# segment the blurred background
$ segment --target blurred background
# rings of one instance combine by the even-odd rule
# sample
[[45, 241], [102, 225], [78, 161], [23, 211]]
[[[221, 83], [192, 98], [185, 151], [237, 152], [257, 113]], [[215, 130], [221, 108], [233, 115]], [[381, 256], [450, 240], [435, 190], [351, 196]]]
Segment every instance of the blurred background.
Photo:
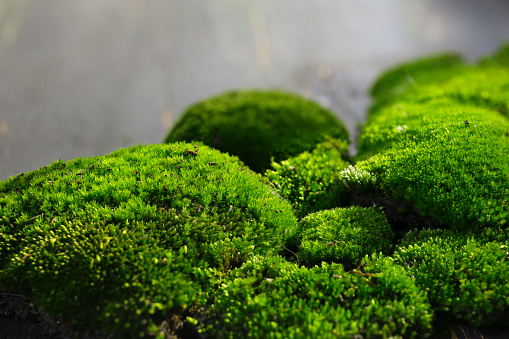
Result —
[[185, 108], [195, 102], [229, 89], [240, 88], [282, 88], [311, 98], [334, 111], [347, 125], [354, 138], [370, 104], [369, 87], [382, 71], [401, 62], [421, 56], [445, 51], [460, 52], [470, 62], [495, 51], [501, 43], [509, 41], [509, 2], [502, 0], [180, 0], [0, 0], [0, 181], [21, 172], [33, 170], [59, 159], [103, 155], [119, 148], [137, 144], [160, 143]]

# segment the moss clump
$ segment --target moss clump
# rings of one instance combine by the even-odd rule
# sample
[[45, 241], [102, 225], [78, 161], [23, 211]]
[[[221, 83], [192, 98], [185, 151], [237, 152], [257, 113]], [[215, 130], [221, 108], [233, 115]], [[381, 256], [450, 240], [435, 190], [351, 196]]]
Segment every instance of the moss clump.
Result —
[[509, 44], [505, 43], [507, 44], [502, 45], [494, 55], [485, 58], [481, 60], [480, 64], [482, 65], [480, 66], [491, 67], [502, 67], [509, 68]]
[[297, 225], [289, 205], [263, 184], [259, 175], [247, 169], [237, 159], [203, 145], [179, 143], [122, 149], [105, 156], [54, 163], [50, 166], [0, 182], [0, 206], [2, 214], [0, 225], [0, 291], [15, 292], [34, 299], [35, 304], [56, 319], [73, 322], [90, 331], [99, 329], [105, 334], [128, 337], [158, 333], [159, 326], [185, 314], [192, 314], [214, 286], [215, 279], [257, 255], [277, 253], [288, 232]]
[[373, 85], [371, 89], [371, 95], [376, 98], [375, 104], [387, 104], [386, 100], [390, 97], [405, 93], [409, 90], [420, 87], [427, 84], [449, 79], [452, 75], [456, 74], [460, 71], [472, 67], [465, 63], [461, 56], [454, 54], [443, 54], [441, 55], [433, 56], [400, 65], [386, 72], [379, 77]]
[[412, 279], [406, 276], [403, 269], [393, 264], [392, 259], [379, 256], [375, 256], [364, 263], [363, 270], [346, 272], [340, 264], [323, 264], [310, 269], [287, 262], [279, 258], [260, 258], [247, 262], [243, 267], [232, 272], [215, 297], [210, 313], [210, 319], [216, 319], [204, 329], [214, 337], [225, 338], [243, 337], [264, 338], [350, 338], [360, 335], [364, 337], [403, 337], [407, 338], [426, 337], [431, 331], [432, 312], [427, 301], [425, 294], [416, 287]]
[[447, 230], [425, 230], [410, 232], [394, 255], [395, 262], [406, 269], [409, 276], [414, 277], [417, 286], [426, 291], [434, 311], [447, 312], [457, 319], [465, 320], [476, 326], [485, 326], [497, 324], [506, 325], [509, 308], [509, 238], [505, 231], [505, 241], [499, 242], [489, 240], [494, 236], [493, 231], [485, 231], [479, 234], [458, 233]]
[[447, 55], [408, 64], [387, 73], [374, 86], [375, 101], [359, 140], [358, 163], [349, 165], [346, 153], [346, 131], [328, 111], [287, 93], [251, 91], [230, 92], [191, 107], [167, 138], [187, 134], [191, 140], [206, 135], [213, 146], [241, 156], [261, 173], [272, 159], [273, 170], [265, 171], [265, 177], [250, 170], [236, 158], [202, 145], [180, 143], [130, 148], [99, 157], [60, 162], [0, 183], [0, 289], [4, 301], [16, 294], [30, 298], [55, 320], [73, 322], [79, 337], [86, 331], [104, 336], [131, 337], [277, 337], [424, 337], [435, 331], [461, 320], [475, 326], [506, 325], [504, 316], [509, 310], [509, 229], [508, 225], [509, 169], [509, 69], [505, 63], [508, 48], [477, 66], [464, 64], [458, 57]]
[[271, 163], [271, 156], [277, 162], [311, 149], [328, 138], [335, 138], [348, 140], [348, 133], [343, 124], [329, 111], [323, 108], [316, 103], [302, 98], [296, 95], [280, 91], [273, 90], [269, 91], [245, 90], [228, 92], [200, 102], [188, 108], [166, 137], [165, 142], [188, 141], [198, 140], [210, 146], [237, 156], [252, 169], [260, 173], [269, 168]]
[[339, 208], [317, 212], [309, 215], [300, 221], [298, 230], [301, 236], [301, 243], [298, 254], [299, 258], [305, 262], [315, 264], [323, 261], [332, 262], [338, 262], [348, 267], [357, 266], [365, 255], [382, 252], [387, 254], [391, 251], [394, 234], [383, 211], [378, 207], [366, 208], [353, 206], [349, 208]]
[[358, 171], [365, 172], [375, 179], [379, 195], [390, 196], [393, 200], [410, 202], [420, 215], [433, 220], [444, 227], [469, 229], [475, 227], [498, 227], [506, 225], [509, 215], [508, 207], [509, 185], [509, 164], [506, 156], [509, 152], [509, 121], [505, 113], [509, 104], [509, 69], [494, 67], [472, 67], [455, 70], [450, 78], [438, 78], [436, 82], [430, 82], [425, 85], [412, 87], [403, 93], [385, 93], [376, 98], [389, 105], [375, 105], [359, 138], [359, 152], [356, 160], [366, 160], [357, 163]]
[[310, 213], [344, 205], [348, 202], [348, 193], [339, 177], [339, 173], [349, 165], [346, 159], [348, 146], [345, 141], [332, 139], [318, 145], [311, 151], [307, 151], [279, 163], [273, 162], [272, 166], [273, 170], [269, 170], [264, 174], [276, 188], [278, 193], [292, 204], [296, 215], [301, 218]]

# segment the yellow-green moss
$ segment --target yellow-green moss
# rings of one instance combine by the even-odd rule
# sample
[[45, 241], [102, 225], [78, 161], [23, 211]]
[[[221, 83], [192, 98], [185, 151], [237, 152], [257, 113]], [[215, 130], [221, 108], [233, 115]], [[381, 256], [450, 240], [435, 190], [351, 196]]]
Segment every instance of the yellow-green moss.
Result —
[[387, 254], [391, 252], [394, 234], [383, 211], [378, 207], [367, 208], [354, 206], [347, 208], [337, 208], [313, 213], [308, 215], [299, 222], [298, 231], [301, 237], [301, 243], [298, 254], [300, 260], [306, 263], [318, 264], [324, 261], [341, 263], [349, 268], [357, 266], [365, 255], [382, 252]]
[[394, 200], [411, 202], [420, 214], [445, 227], [464, 228], [495, 226], [506, 226], [509, 216], [509, 163], [506, 158], [509, 153], [509, 122], [507, 114], [509, 106], [509, 70], [502, 67], [470, 67], [454, 68], [447, 78], [437, 76], [437, 81], [428, 80], [425, 85], [416, 85], [401, 93], [383, 92], [375, 99], [386, 104], [379, 103], [372, 108], [366, 124], [359, 137], [358, 170], [368, 173], [376, 179], [376, 186], [380, 194], [389, 196]]
[[345, 141], [332, 139], [318, 145], [311, 151], [307, 151], [283, 161], [272, 163], [272, 170], [268, 170], [265, 174], [280, 195], [292, 204], [296, 215], [301, 218], [309, 213], [344, 205], [348, 202], [348, 193], [340, 179], [339, 173], [350, 164], [346, 160], [348, 146]]
[[278, 253], [287, 233], [297, 225], [290, 205], [276, 195], [251, 171], [236, 159], [206, 146], [178, 143], [122, 149], [105, 156], [53, 163], [46, 168], [23, 174], [0, 183], [0, 206], [2, 217], [0, 224], [0, 291], [15, 292], [34, 299], [34, 303], [54, 318], [77, 323], [89, 330], [100, 329], [103, 333], [121, 337], [134, 337], [141, 333], [149, 334], [156, 325], [187, 312], [204, 300], [217, 278], [258, 254]]
[[406, 276], [403, 269], [393, 264], [391, 259], [376, 255], [371, 258], [367, 258], [362, 268], [347, 273], [340, 264], [330, 264], [323, 263], [310, 269], [287, 262], [279, 258], [255, 258], [231, 274], [216, 294], [209, 315], [210, 322], [204, 326], [204, 331], [218, 338], [236, 338], [241, 337], [264, 338], [350, 338], [358, 336], [369, 337], [403, 337], [407, 338], [426, 337], [431, 331], [432, 311], [429, 306], [425, 294], [416, 287], [412, 279]]

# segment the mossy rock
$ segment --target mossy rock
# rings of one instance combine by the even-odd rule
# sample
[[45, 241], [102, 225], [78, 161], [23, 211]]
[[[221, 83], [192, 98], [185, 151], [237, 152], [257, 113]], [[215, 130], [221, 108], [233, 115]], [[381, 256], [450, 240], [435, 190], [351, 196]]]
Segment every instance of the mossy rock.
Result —
[[312, 151], [307, 151], [278, 163], [273, 161], [271, 170], [267, 170], [265, 174], [280, 195], [292, 204], [297, 217], [301, 218], [310, 213], [322, 210], [346, 205], [349, 200], [349, 192], [345, 187], [340, 179], [339, 173], [351, 164], [347, 161], [348, 145], [344, 140], [332, 139], [317, 145]]
[[367, 258], [362, 268], [347, 273], [340, 264], [321, 264], [310, 269], [296, 265], [276, 257], [256, 258], [246, 263], [243, 267], [232, 272], [215, 296], [214, 301], [209, 311], [210, 323], [202, 325], [204, 332], [215, 338], [236, 338], [241, 337], [264, 338], [310, 338], [403, 337], [408, 338], [425, 337], [431, 333], [432, 313], [425, 294], [416, 287], [412, 279], [405, 275], [403, 268], [394, 265], [391, 259], [376, 255], [371, 258]]
[[[486, 229], [481, 232], [461, 233], [445, 230], [423, 230], [411, 232], [405, 237], [394, 255], [395, 262], [406, 269], [409, 276], [414, 277], [418, 287], [427, 292], [430, 302], [435, 311], [448, 314], [454, 318], [466, 321], [476, 326], [506, 325], [509, 308], [509, 237], [507, 231]], [[497, 241], [492, 241], [494, 237]]]
[[117, 337], [132, 337], [157, 333], [161, 324], [172, 324], [171, 318], [179, 319], [185, 314], [191, 315], [214, 287], [216, 279], [255, 256], [280, 252], [286, 236], [297, 225], [290, 206], [262, 182], [260, 175], [251, 171], [235, 158], [203, 145], [177, 144], [142, 146], [119, 150], [105, 156], [55, 162], [47, 167], [0, 182], [0, 291], [20, 294], [28, 298], [55, 320], [76, 323], [80, 330], [96, 331]]
[[365, 256], [374, 253], [381, 253], [389, 254], [392, 249], [392, 242], [394, 238], [394, 234], [382, 209], [377, 207], [365, 208], [358, 206], [353, 206], [348, 208], [337, 208], [318, 212], [310, 214], [300, 221], [298, 231], [301, 237], [301, 243], [298, 254], [299, 259], [308, 264], [318, 264], [324, 261], [341, 263], [346, 267], [351, 268], [357, 266]]
[[490, 227], [507, 227], [509, 215], [509, 163], [506, 158], [509, 153], [509, 121], [505, 113], [509, 104], [509, 70], [502, 68], [473, 67], [457, 73], [448, 80], [441, 79], [427, 85], [410, 89], [406, 93], [392, 94], [390, 105], [374, 107], [359, 138], [359, 152], [357, 156], [357, 172], [367, 173], [374, 181], [378, 196], [390, 197], [394, 201], [410, 203], [417, 212], [435, 226], [462, 229]]
[[[443, 56], [411, 63], [382, 76], [374, 87], [375, 101], [358, 141], [359, 151], [355, 159], [357, 163], [341, 172], [342, 180], [354, 195], [354, 202], [382, 204], [394, 230], [404, 237], [392, 256], [396, 264], [404, 268], [420, 289], [427, 292], [431, 304], [437, 315], [436, 326], [462, 321], [477, 327], [496, 325], [507, 326], [505, 316], [509, 306], [508, 270], [509, 212], [509, 163], [506, 158], [509, 153], [509, 71], [505, 63], [508, 47], [501, 49], [495, 57], [486, 59], [479, 65], [466, 65]], [[424, 66], [431, 62], [434, 66], [427, 73]], [[400, 226], [396, 221], [405, 225], [403, 231], [394, 227]], [[419, 81], [406, 81], [405, 76]], [[425, 226], [439, 229], [419, 229]]]
[[277, 90], [245, 90], [241, 91], [230, 91], [197, 103], [186, 110], [166, 137], [165, 142], [186, 141], [200, 141], [209, 146], [239, 157], [248, 166], [255, 171], [261, 173], [270, 167], [272, 157], [277, 162], [313, 149], [317, 144], [329, 138], [348, 140], [348, 133], [344, 125], [328, 110], [316, 103], [293, 94]]
[[[184, 136], [210, 144], [175, 143], [121, 149], [106, 156], [55, 162], [49, 166], [0, 182], [0, 313], [4, 310], [7, 296], [31, 302], [54, 320], [66, 323], [61, 329], [69, 336], [151, 337], [294, 337], [427, 337], [439, 322], [465, 321], [476, 326], [503, 325], [509, 306], [509, 229], [508, 225], [509, 169], [509, 72], [506, 47], [477, 66], [464, 63], [458, 56], [445, 55], [408, 64], [384, 74], [374, 87], [375, 101], [359, 140], [357, 163], [351, 165], [347, 153], [346, 130], [333, 115], [316, 104], [287, 93], [275, 91], [232, 91], [192, 106], [168, 135], [168, 141]], [[259, 173], [251, 171], [240, 159], [209, 147], [236, 154]]]

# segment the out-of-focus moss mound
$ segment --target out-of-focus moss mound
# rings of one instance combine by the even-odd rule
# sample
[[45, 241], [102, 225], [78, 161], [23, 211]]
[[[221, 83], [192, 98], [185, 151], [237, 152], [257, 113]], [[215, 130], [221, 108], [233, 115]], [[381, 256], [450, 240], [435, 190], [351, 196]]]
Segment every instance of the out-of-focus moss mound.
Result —
[[207, 145], [239, 157], [248, 166], [255, 171], [261, 173], [270, 167], [272, 157], [278, 162], [312, 149], [319, 143], [329, 138], [348, 140], [348, 133], [344, 125], [329, 111], [316, 103], [293, 94], [277, 90], [264, 91], [260, 90], [244, 90], [227, 92], [200, 102], [188, 108], [174, 126], [166, 137], [165, 142], [186, 141], [200, 141]]
[[291, 206], [271, 191], [261, 180], [259, 175], [251, 171], [235, 158], [203, 145], [178, 143], [122, 149], [105, 156], [54, 163], [47, 167], [0, 182], [0, 291], [20, 294], [33, 299], [35, 304], [55, 319], [74, 322], [91, 331], [99, 329], [106, 335], [117, 337], [137, 337], [141, 334], [157, 333], [162, 323], [171, 324], [171, 319], [186, 314], [192, 315], [214, 285], [215, 279], [257, 255], [269, 255], [280, 251], [287, 232], [297, 225]]
[[225, 338], [251, 337], [256, 338], [353, 338], [357, 337], [376, 338], [402, 337], [406, 338], [427, 337], [431, 331], [432, 312], [424, 292], [415, 287], [414, 280], [405, 275], [403, 268], [393, 264], [392, 259], [379, 256], [368, 257], [361, 268], [348, 272], [344, 270], [342, 265], [323, 263], [310, 269], [287, 262], [279, 258], [265, 258], [252, 260], [231, 274], [216, 294], [209, 318], [212, 323], [205, 327], [205, 333], [211, 332], [212, 337]]

